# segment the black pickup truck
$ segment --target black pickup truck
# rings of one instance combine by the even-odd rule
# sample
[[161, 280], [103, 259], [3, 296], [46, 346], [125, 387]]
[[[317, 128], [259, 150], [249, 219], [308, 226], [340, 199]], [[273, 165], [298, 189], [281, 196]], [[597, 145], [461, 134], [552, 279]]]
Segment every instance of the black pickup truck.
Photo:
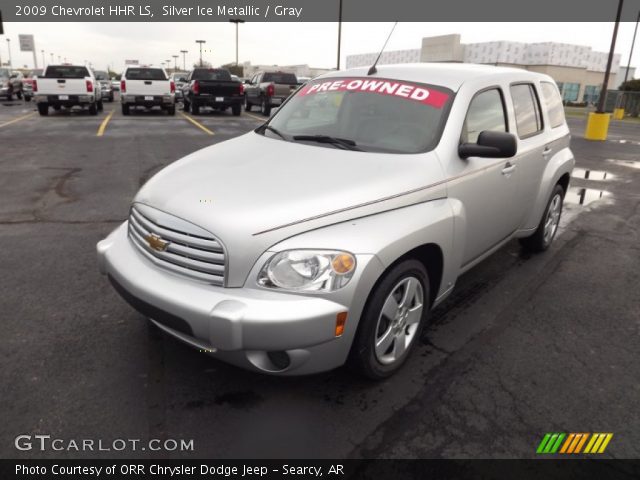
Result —
[[244, 86], [242, 83], [232, 80], [230, 72], [226, 69], [214, 68], [196, 68], [188, 74], [187, 81], [183, 87], [183, 97], [184, 111], [188, 112], [190, 111], [195, 115], [200, 114], [200, 108], [206, 106], [211, 107], [215, 110], [224, 111], [230, 107], [233, 114], [237, 116], [241, 114], [241, 108], [244, 102]]

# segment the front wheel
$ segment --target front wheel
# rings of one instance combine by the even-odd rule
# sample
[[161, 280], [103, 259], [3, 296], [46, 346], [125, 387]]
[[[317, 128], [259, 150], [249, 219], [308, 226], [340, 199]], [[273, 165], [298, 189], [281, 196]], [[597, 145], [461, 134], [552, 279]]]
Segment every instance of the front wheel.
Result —
[[544, 213], [538, 226], [534, 234], [528, 237], [520, 239], [521, 245], [526, 249], [533, 252], [541, 252], [547, 250], [553, 241], [556, 235], [562, 212], [563, 200], [565, 192], [561, 185], [556, 185], [553, 190]]
[[386, 273], [371, 292], [361, 318], [348, 361], [350, 366], [368, 378], [379, 380], [389, 377], [399, 369], [406, 360], [420, 335], [429, 309], [429, 280], [427, 271], [422, 263], [412, 258], [398, 264]]

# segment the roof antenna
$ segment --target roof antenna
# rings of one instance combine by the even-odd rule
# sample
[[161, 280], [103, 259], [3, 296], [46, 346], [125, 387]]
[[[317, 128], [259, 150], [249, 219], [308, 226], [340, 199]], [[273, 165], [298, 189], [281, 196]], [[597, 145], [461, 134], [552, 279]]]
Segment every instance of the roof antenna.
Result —
[[376, 66], [394, 30], [398, 22], [396, 21], [393, 26], [380, 52], [374, 63], [370, 68], [367, 73], [367, 75], [371, 75], [377, 73], [377, 71]]

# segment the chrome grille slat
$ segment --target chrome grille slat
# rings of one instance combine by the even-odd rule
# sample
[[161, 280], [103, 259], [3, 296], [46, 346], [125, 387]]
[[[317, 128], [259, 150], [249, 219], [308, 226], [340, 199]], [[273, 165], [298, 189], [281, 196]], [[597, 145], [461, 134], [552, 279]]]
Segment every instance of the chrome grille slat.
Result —
[[[225, 285], [225, 256], [222, 244], [213, 237], [208, 238], [201, 235], [196, 235], [167, 228], [159, 225], [132, 206], [129, 218], [129, 236], [133, 244], [153, 262], [175, 272], [216, 285]], [[153, 249], [145, 239], [150, 233], [169, 243], [166, 250], [160, 251]], [[169, 218], [165, 220], [169, 223], [173, 219]], [[199, 228], [198, 232], [206, 233]], [[189, 228], [187, 223], [184, 228]]]
[[143, 216], [132, 207], [132, 216], [143, 226], [149, 231], [154, 233], [164, 239], [188, 246], [216, 252], [223, 253], [222, 245], [214, 239], [203, 239], [200, 237], [178, 232], [168, 229], [156, 224]]

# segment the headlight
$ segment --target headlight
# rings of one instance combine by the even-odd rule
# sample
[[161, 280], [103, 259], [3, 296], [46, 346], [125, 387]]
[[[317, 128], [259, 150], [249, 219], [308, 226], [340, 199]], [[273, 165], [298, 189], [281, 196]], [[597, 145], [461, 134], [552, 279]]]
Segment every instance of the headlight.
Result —
[[267, 261], [258, 276], [258, 284], [265, 287], [297, 291], [309, 291], [326, 292], [338, 290], [346, 285], [352, 277], [356, 267], [356, 258], [349, 252], [321, 250], [291, 250], [277, 253]]

